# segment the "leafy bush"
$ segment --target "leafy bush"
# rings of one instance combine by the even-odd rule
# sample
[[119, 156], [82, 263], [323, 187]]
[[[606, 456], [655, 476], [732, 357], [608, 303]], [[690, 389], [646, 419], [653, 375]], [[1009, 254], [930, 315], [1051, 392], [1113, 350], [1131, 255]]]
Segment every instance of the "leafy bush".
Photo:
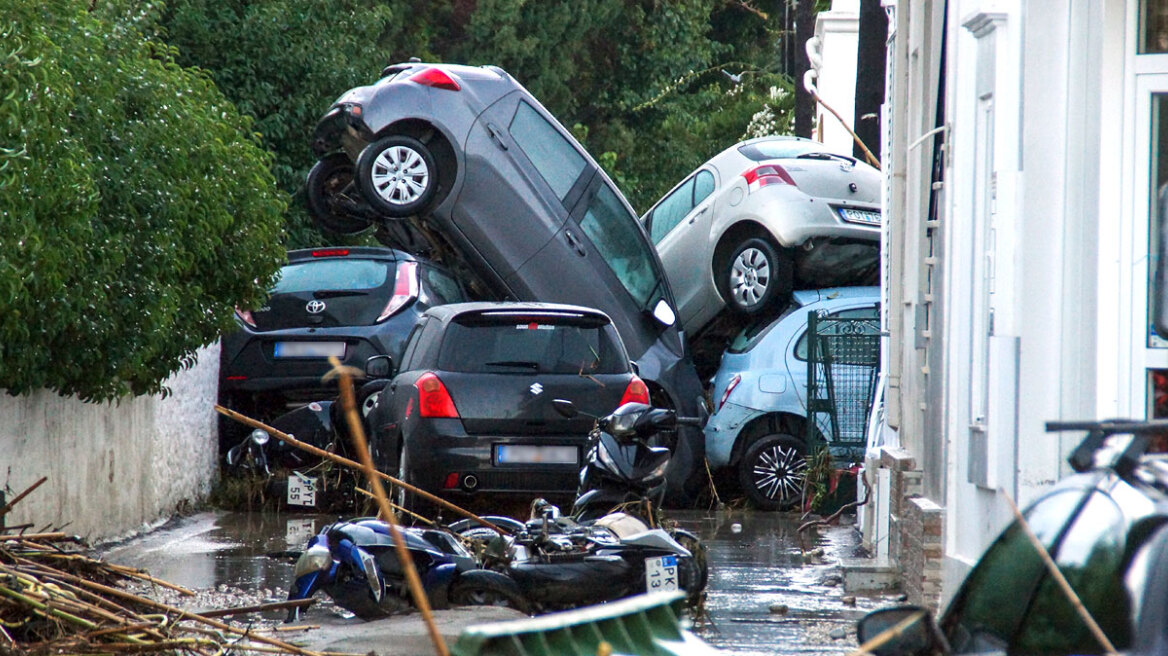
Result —
[[271, 159], [250, 132], [250, 124], [201, 71], [182, 68], [174, 62], [174, 51], [158, 41], [144, 39], [136, 26], [148, 17], [120, 0], [91, 8], [74, 0], [0, 0], [0, 290], [5, 303], [0, 318], [0, 386], [15, 394], [42, 387], [94, 401], [162, 391], [161, 382], [232, 325], [232, 304], [258, 304], [283, 259], [282, 219], [285, 203], [269, 171]]

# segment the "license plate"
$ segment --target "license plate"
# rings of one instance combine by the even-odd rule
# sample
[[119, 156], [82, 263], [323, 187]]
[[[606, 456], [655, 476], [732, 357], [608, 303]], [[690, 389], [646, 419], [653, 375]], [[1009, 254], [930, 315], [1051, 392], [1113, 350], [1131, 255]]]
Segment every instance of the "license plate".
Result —
[[837, 210], [844, 221], [855, 223], [870, 225], [881, 225], [882, 221], [880, 213], [871, 211], [852, 208], [837, 208]]
[[316, 505], [315, 501], [316, 489], [316, 479], [296, 473], [294, 473], [288, 477], [287, 493], [287, 497], [286, 501], [288, 505], [292, 505], [312, 507]]
[[574, 446], [545, 446], [523, 445], [496, 445], [496, 463], [501, 464], [570, 464], [574, 465], [578, 463], [578, 448]]
[[286, 521], [286, 532], [285, 537], [288, 548], [304, 548], [305, 543], [316, 533], [314, 519], [297, 518]]
[[664, 557], [646, 558], [645, 563], [646, 592], [668, 591], [679, 591], [677, 560], [676, 556], [662, 556]]
[[341, 358], [345, 357], [346, 346], [345, 342], [276, 342], [274, 346], [274, 357], [279, 358], [325, 358], [331, 356]]

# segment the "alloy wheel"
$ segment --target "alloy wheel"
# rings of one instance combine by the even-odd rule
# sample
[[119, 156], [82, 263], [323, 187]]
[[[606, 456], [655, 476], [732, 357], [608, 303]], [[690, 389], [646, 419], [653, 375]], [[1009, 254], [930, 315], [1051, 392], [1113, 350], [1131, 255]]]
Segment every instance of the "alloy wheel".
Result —
[[769, 260], [763, 252], [756, 248], [746, 248], [739, 253], [731, 266], [730, 283], [730, 290], [736, 304], [743, 308], [750, 308], [758, 304], [765, 297], [771, 276], [771, 269]]
[[763, 496], [776, 501], [797, 498], [801, 495], [806, 476], [807, 463], [805, 457], [795, 448], [782, 444], [775, 444], [758, 453], [752, 468], [752, 478], [755, 487]]

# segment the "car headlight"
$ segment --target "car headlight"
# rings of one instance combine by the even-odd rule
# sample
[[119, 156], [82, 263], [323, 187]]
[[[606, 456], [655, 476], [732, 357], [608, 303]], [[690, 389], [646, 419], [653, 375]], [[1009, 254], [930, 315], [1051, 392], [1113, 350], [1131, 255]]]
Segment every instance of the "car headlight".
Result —
[[327, 547], [320, 545], [315, 545], [306, 550], [297, 561], [294, 567], [293, 574], [293, 579], [297, 579], [305, 575], [321, 571], [326, 571], [331, 568], [332, 562], [332, 557]]

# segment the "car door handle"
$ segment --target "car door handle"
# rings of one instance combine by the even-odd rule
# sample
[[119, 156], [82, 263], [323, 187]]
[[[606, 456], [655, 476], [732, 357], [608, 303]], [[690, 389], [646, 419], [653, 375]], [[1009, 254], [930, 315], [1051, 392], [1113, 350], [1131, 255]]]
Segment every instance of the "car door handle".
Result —
[[582, 243], [575, 237], [571, 231], [565, 231], [565, 239], [570, 247], [580, 256], [582, 257], [586, 256], [586, 251]]
[[694, 223], [698, 217], [706, 213], [709, 207], [705, 207], [698, 211], [693, 214], [689, 219], [688, 224]]
[[508, 145], [503, 141], [500, 130], [491, 123], [486, 123], [485, 127], [490, 136], [497, 146], [504, 150], [508, 150]]

